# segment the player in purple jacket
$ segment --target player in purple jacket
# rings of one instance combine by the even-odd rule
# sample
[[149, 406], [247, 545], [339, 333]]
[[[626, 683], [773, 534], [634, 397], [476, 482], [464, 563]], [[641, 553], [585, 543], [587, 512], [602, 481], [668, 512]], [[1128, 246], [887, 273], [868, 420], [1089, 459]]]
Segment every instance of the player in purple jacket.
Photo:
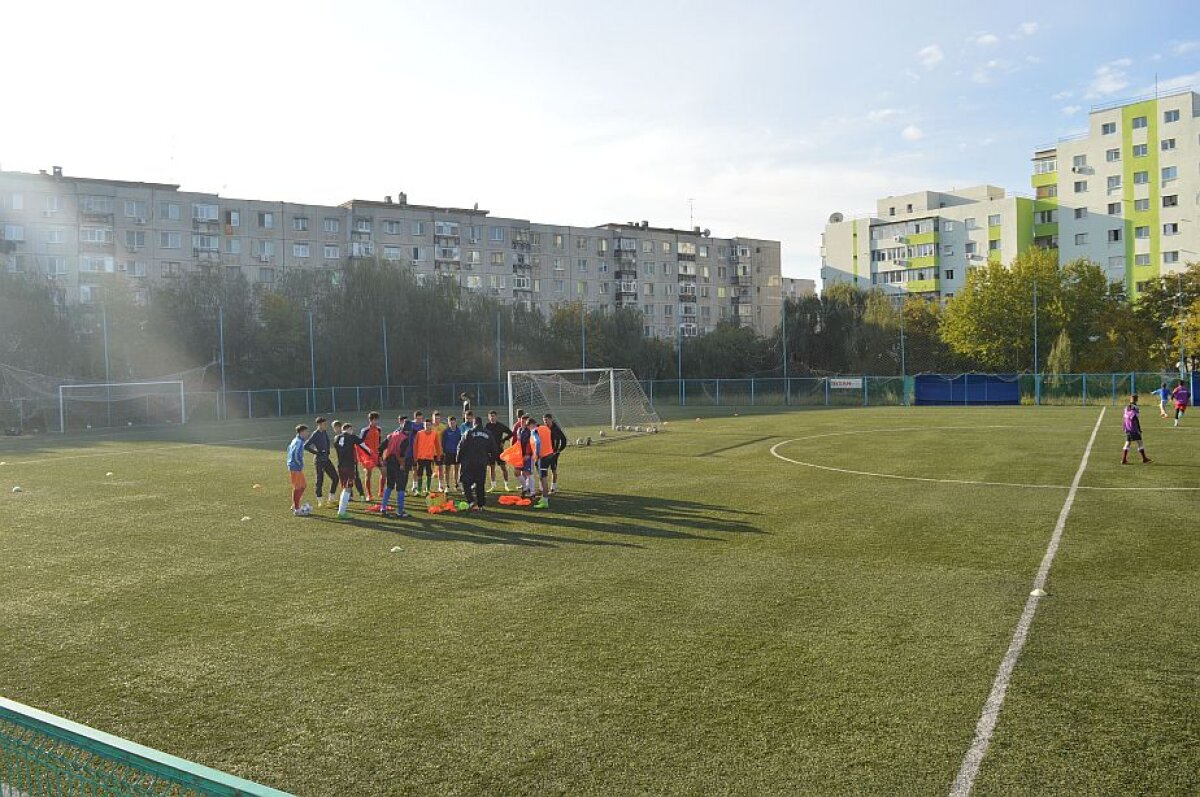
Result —
[[1137, 393], [1130, 396], [1130, 403], [1126, 406], [1123, 416], [1123, 424], [1126, 437], [1122, 455], [1122, 464], [1128, 464], [1128, 455], [1131, 442], [1136, 444], [1144, 464], [1152, 462], [1146, 455], [1142, 438], [1140, 422], [1140, 413]]

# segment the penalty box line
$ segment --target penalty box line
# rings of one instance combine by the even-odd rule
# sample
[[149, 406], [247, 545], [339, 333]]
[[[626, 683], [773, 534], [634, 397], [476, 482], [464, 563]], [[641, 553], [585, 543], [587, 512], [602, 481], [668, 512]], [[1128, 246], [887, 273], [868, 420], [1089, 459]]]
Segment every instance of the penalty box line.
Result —
[[1075, 474], [1034, 581], [1033, 590], [1028, 598], [1007, 650], [999, 666], [992, 687], [977, 723], [972, 743], [965, 755], [950, 791], [950, 797], [968, 797], [990, 745], [1013, 673], [1024, 646], [1041, 598], [1040, 593], [1044, 588], [1061, 540], [1065, 527], [1107, 408], [1102, 408]]

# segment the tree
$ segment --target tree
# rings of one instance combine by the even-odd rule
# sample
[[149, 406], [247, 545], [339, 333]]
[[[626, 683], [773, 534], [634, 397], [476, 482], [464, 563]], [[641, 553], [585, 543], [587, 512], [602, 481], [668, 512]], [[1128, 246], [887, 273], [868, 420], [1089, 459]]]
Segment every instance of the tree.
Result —
[[1056, 340], [1047, 359], [1046, 370], [1050, 375], [1050, 381], [1054, 384], [1060, 383], [1062, 375], [1071, 373], [1072, 367], [1072, 348], [1071, 339], [1066, 329], [1063, 329]]

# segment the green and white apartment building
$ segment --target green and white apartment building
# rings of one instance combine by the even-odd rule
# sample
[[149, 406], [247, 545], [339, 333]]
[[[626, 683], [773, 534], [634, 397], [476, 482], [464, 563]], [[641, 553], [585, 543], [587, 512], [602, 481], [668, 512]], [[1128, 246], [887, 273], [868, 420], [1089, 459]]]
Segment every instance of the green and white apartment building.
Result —
[[1123, 283], [1129, 296], [1135, 297], [1150, 279], [1182, 270], [1187, 262], [1200, 260], [1200, 95], [1188, 90], [1147, 99], [1092, 108], [1087, 132], [1037, 150], [1033, 155], [1032, 196], [1010, 194], [992, 185], [945, 192], [927, 191], [879, 200], [874, 215], [848, 219], [834, 213], [826, 227], [822, 244], [822, 276], [825, 286], [844, 282], [866, 288], [877, 285], [890, 293], [949, 298], [962, 287], [968, 270], [989, 261], [1005, 263], [1032, 245], [1057, 250], [1060, 264], [1084, 257], [1104, 266], [1111, 281]]

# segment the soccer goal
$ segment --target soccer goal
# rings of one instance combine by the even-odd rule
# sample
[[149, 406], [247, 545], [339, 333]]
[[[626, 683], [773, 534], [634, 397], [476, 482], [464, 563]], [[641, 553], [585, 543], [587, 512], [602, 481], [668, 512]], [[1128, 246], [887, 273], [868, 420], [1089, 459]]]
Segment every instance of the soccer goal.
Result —
[[522, 409], [538, 419], [548, 411], [567, 431], [569, 437], [574, 429], [603, 428], [628, 430], [657, 431], [662, 422], [631, 369], [599, 369], [508, 371], [509, 418], [513, 419], [516, 409]]
[[188, 418], [183, 380], [137, 382], [77, 384], [60, 384], [58, 390], [59, 430], [65, 432], [70, 429], [82, 429], [94, 426], [118, 426], [175, 423], [185, 423]]

